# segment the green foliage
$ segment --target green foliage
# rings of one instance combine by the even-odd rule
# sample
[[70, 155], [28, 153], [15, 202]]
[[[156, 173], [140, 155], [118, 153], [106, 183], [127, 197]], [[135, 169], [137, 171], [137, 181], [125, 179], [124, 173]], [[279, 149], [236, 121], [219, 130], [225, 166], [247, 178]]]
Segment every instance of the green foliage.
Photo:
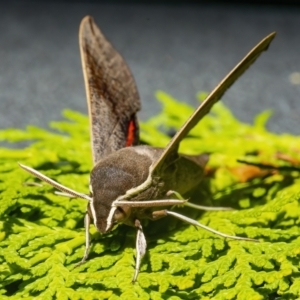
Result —
[[[31, 141], [30, 146], [21, 150], [0, 148], [0, 299], [7, 299], [174, 299], [300, 299], [299, 263], [300, 241], [299, 235], [300, 209], [299, 205], [300, 193], [299, 165], [300, 159], [300, 138], [286, 134], [276, 135], [267, 131], [264, 126], [271, 112], [265, 112], [256, 117], [252, 126], [237, 120], [222, 103], [218, 103], [210, 114], [203, 119], [183, 142], [180, 151], [189, 154], [205, 152], [211, 153], [206, 176], [201, 186], [191, 200], [195, 203], [219, 206], [231, 206], [237, 210], [214, 212], [199, 212], [191, 209], [179, 208], [181, 212], [200, 221], [201, 223], [228, 234], [244, 236], [259, 239], [259, 243], [231, 240], [227, 240], [203, 230], [198, 230], [170, 217], [144, 225], [148, 244], [148, 252], [142, 264], [138, 282], [133, 285], [131, 281], [135, 264], [135, 230], [122, 224], [109, 234], [101, 236], [92, 225], [90, 229], [93, 241], [89, 259], [84, 265], [74, 268], [83, 256], [85, 240], [83, 221], [86, 204], [84, 200], [55, 195], [52, 187], [40, 182], [18, 167], [17, 161], [33, 167], [63, 184], [87, 194], [89, 173], [92, 166], [87, 117], [71, 111], [63, 112], [68, 121], [51, 123], [52, 132], [30, 126], [25, 130], [8, 129], [0, 131], [0, 140], [14, 142]], [[141, 137], [143, 142], [158, 146], [165, 146], [170, 138], [159, 129], [170, 132], [179, 128], [192, 112], [192, 108], [175, 100], [161, 91], [156, 95], [163, 105], [163, 112], [142, 125]], [[254, 164], [238, 163], [237, 159], [249, 162]]]

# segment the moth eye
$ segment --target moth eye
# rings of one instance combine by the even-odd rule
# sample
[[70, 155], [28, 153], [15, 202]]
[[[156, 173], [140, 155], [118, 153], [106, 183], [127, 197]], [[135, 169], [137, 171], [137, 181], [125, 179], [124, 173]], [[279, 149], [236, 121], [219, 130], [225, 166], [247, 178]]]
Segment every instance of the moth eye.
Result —
[[114, 214], [114, 220], [118, 222], [124, 220], [126, 218], [126, 214], [122, 208], [121, 207], [117, 207]]

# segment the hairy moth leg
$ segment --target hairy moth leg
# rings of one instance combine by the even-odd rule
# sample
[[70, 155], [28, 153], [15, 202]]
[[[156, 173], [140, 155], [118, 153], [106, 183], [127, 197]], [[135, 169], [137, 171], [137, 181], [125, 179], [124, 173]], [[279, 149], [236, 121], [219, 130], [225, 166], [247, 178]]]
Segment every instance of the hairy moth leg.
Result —
[[259, 241], [255, 239], [237, 236], [232, 236], [213, 229], [205, 225], [204, 225], [193, 219], [185, 216], [178, 213], [166, 210], [159, 210], [161, 211], [156, 211], [152, 212], [153, 219], [157, 219], [166, 216], [170, 215], [183, 221], [189, 224], [196, 226], [223, 237], [238, 240], [242, 240], [255, 242], [259, 242]]
[[[190, 207], [195, 209], [207, 211], [218, 211], [229, 210], [233, 210], [233, 208], [229, 207], [215, 207], [205, 206], [197, 205], [193, 203], [186, 201], [184, 202], [184, 206]], [[181, 196], [181, 194], [173, 190], [169, 190], [171, 191], [168, 191], [167, 196], [171, 195], [175, 195], [178, 199], [183, 200], [185, 199]]]
[[85, 218], [84, 218], [85, 236], [86, 237], [85, 242], [85, 250], [84, 255], [81, 261], [74, 266], [74, 268], [75, 268], [83, 264], [88, 258], [90, 248], [91, 244], [91, 240], [89, 230], [90, 225], [91, 221], [91, 219], [88, 213], [88, 211], [86, 211]]
[[139, 272], [140, 267], [142, 258], [143, 258], [146, 252], [147, 244], [146, 240], [141, 224], [139, 220], [135, 220], [135, 227], [137, 228], [136, 243], [136, 257], [135, 272], [132, 280], [133, 284], [137, 279]]

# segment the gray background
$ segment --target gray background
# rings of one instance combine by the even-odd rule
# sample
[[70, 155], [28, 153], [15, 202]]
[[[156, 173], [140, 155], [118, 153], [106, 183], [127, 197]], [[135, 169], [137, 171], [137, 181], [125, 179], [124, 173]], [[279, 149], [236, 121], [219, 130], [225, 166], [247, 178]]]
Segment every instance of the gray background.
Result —
[[160, 88], [181, 100], [197, 106], [195, 95], [198, 91], [210, 91], [251, 48], [266, 35], [273, 31], [278, 33], [268, 52], [264, 53], [252, 67], [233, 86], [224, 97], [224, 101], [242, 121], [251, 122], [254, 115], [265, 109], [273, 109], [274, 113], [268, 127], [275, 132], [290, 132], [296, 134], [300, 133], [299, 119], [300, 107], [300, 82], [292, 83], [289, 76], [295, 72], [300, 72], [300, 7], [279, 5], [197, 4], [178, 4], [174, 5], [160, 4], [117, 3], [113, 4], [78, 2], [49, 2], [9, 1], [0, 8], [0, 128], [15, 127], [24, 127], [28, 124], [46, 127], [49, 121], [61, 119], [61, 109], [68, 108], [87, 112], [78, 46], [78, 29], [80, 21], [87, 14], [92, 15], [101, 29], [130, 65], [138, 86], [142, 102], [141, 119], [145, 119], [159, 111], [160, 107], [154, 98], [154, 92]]

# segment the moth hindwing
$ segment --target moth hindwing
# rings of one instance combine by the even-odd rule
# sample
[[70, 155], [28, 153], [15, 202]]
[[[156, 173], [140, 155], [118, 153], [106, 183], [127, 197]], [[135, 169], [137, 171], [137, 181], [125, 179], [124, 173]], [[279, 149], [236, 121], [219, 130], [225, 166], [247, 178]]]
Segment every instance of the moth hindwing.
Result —
[[211, 108], [246, 69], [267, 49], [276, 33], [271, 33], [260, 42], [239, 62], [207, 97], [196, 110], [172, 139], [165, 149], [146, 146], [139, 146], [138, 124], [136, 114], [140, 107], [139, 95], [132, 75], [127, 65], [121, 56], [108, 41], [94, 22], [91, 16], [87, 16], [81, 21], [79, 33], [79, 42], [90, 122], [92, 154], [94, 166], [90, 176], [90, 196], [75, 191], [64, 186], [31, 168], [20, 164], [22, 168], [53, 186], [67, 195], [84, 199], [88, 201], [87, 210], [85, 217], [86, 239], [85, 255], [79, 265], [87, 259], [90, 245], [89, 227], [92, 220], [99, 232], [105, 233], [111, 230], [115, 224], [122, 223], [135, 227], [137, 231], [136, 242], [136, 266], [133, 281], [137, 279], [141, 260], [146, 251], [146, 239], [143, 231], [142, 220], [146, 218], [154, 220], [169, 215], [223, 237], [240, 240], [257, 241], [247, 237], [231, 236], [208, 227], [188, 217], [167, 209], [172, 206], [183, 205], [198, 209], [217, 210], [226, 208], [209, 208], [190, 203], [184, 199], [185, 195], [200, 183], [208, 156], [200, 154], [195, 156], [182, 155], [178, 153], [179, 144], [192, 128], [209, 112]]

